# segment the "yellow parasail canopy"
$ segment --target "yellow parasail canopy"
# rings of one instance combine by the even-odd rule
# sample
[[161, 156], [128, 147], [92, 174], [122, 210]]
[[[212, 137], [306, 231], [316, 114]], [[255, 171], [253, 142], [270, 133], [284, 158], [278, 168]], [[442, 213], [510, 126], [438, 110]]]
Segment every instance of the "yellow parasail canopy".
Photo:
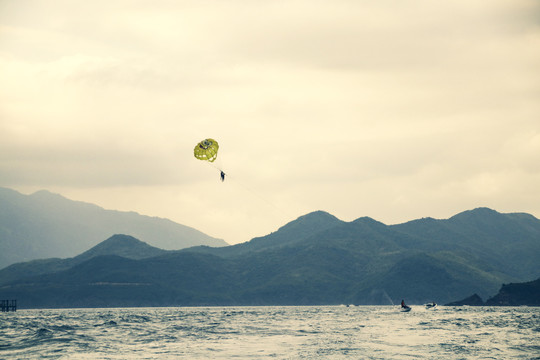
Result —
[[216, 140], [208, 138], [200, 142], [195, 146], [194, 151], [194, 155], [197, 159], [212, 162], [216, 160], [219, 147], [218, 143]]

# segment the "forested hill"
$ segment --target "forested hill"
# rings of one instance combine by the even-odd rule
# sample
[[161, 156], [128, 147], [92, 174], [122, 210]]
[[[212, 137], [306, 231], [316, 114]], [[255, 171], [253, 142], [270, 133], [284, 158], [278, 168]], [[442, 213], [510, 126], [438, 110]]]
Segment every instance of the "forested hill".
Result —
[[464, 305], [475, 306], [540, 306], [540, 278], [533, 281], [518, 283], [503, 284], [498, 293], [494, 296], [490, 298], [485, 302], [476, 294], [465, 299], [453, 302], [445, 305], [452, 306], [460, 306]]
[[486, 301], [486, 305], [491, 306], [519, 306], [523, 305], [532, 306], [540, 306], [540, 278], [533, 281], [522, 283], [518, 283], [504, 284], [496, 295]]
[[[484, 299], [494, 295], [503, 283], [528, 281], [540, 277], [540, 221], [528, 214], [502, 214], [489, 209], [481, 208], [461, 213], [447, 220], [421, 219], [398, 225], [389, 226], [367, 217], [350, 222], [344, 222], [327, 213], [319, 211], [301, 217], [271, 234], [243, 244], [219, 248], [199, 247], [160, 253], [158, 249], [150, 249], [136, 240], [119, 237], [80, 256], [70, 259], [52, 259], [14, 265], [0, 271], [0, 298], [18, 298], [21, 307], [114, 306], [240, 305], [362, 304], [390, 304], [405, 299], [412, 304], [429, 302], [445, 303], [477, 293]], [[140, 250], [132, 252], [125, 249], [133, 246]]]
[[70, 257], [79, 254], [114, 234], [125, 234], [130, 235], [162, 249], [175, 250], [197, 245], [223, 246], [228, 245], [225, 241], [211, 237], [195, 229], [164, 219], [140, 215], [136, 213], [107, 210], [92, 204], [69, 200], [59, 195], [44, 191], [39, 191], [30, 195], [24, 195], [10, 189], [0, 188], [0, 250], [0, 268], [16, 262], [53, 257]]
[[540, 220], [529, 214], [523, 213], [503, 214], [487, 208], [479, 208], [463, 212], [448, 219], [439, 220], [431, 218], [415, 220], [402, 224], [389, 226], [368, 217], [363, 217], [351, 222], [344, 222], [323, 211], [314, 212], [303, 216], [267, 236], [253, 239], [249, 242], [221, 248], [213, 248], [204, 246], [185, 249], [185, 251], [208, 253], [224, 257], [236, 257], [270, 250], [275, 251], [282, 248], [338, 247], [356, 254], [379, 257], [395, 255], [400, 258], [405, 255], [418, 259], [423, 258], [441, 259], [441, 264], [451, 263], [468, 267], [472, 266], [496, 277], [519, 279], [532, 279], [540, 275], [540, 264], [537, 260], [540, 255]]

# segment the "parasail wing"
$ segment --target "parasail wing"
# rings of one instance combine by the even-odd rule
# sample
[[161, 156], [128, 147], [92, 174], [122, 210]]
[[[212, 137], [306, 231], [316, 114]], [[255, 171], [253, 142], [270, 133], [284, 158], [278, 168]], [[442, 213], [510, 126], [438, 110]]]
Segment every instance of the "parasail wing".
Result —
[[205, 161], [213, 162], [216, 160], [219, 147], [218, 143], [216, 140], [208, 138], [200, 142], [195, 146], [194, 151], [194, 155], [197, 159]]

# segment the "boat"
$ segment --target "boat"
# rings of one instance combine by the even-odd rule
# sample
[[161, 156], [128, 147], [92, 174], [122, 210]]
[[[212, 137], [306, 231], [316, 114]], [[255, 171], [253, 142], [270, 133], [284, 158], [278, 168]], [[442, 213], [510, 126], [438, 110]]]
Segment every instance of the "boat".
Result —
[[411, 307], [410, 307], [406, 305], [405, 305], [401, 307], [400, 311], [403, 312], [407, 312], [411, 311]]
[[404, 300], [401, 301], [401, 306], [400, 311], [403, 312], [407, 312], [411, 311], [411, 307], [409, 307], [409, 306], [405, 304]]
[[431, 309], [436, 307], [438, 305], [434, 302], [430, 303], [425, 304], [426, 309]]

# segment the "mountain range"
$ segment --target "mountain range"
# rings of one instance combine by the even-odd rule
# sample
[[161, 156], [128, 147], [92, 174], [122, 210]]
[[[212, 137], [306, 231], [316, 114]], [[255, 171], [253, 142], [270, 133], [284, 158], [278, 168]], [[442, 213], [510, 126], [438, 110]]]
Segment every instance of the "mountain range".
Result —
[[302, 216], [268, 235], [240, 244], [222, 247], [196, 246], [176, 251], [161, 250], [127, 235], [116, 235], [76, 257], [64, 259], [47, 259], [15, 264], [0, 270], [0, 298], [17, 298], [21, 307], [166, 306], [215, 305], [300, 305], [323, 304], [392, 304], [404, 299], [410, 304], [430, 302], [446, 303], [476, 293], [485, 298], [494, 295], [503, 283], [529, 281], [540, 277], [540, 221], [531, 215], [522, 213], [501, 214], [486, 207], [463, 212], [445, 220], [426, 218], [389, 226], [368, 217], [363, 217], [351, 222], [343, 222], [327, 212], [318, 211]]
[[140, 215], [134, 212], [126, 212], [107, 210], [92, 204], [70, 200], [56, 194], [43, 190], [30, 195], [24, 195], [13, 190], [0, 187], [0, 259], [0, 268], [18, 262], [51, 257], [72, 257], [88, 249], [114, 234], [121, 233], [131, 235], [162, 249], [176, 250], [197, 245], [224, 246], [229, 245], [223, 240], [214, 238], [190, 227], [176, 223], [166, 219]]

